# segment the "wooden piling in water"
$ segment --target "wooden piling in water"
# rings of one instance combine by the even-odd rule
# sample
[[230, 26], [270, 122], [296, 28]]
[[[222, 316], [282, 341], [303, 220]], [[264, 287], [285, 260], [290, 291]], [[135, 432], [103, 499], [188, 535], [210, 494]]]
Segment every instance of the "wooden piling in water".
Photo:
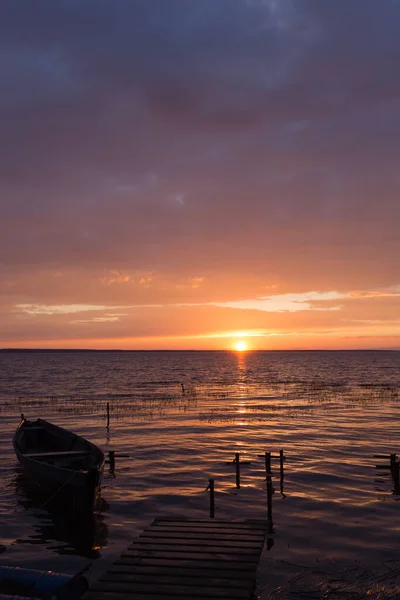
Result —
[[268, 475], [267, 476], [267, 513], [268, 527], [268, 531], [271, 532], [272, 530], [273, 525], [272, 516], [272, 496], [273, 492], [272, 479], [270, 474]]
[[283, 450], [282, 448], [279, 452], [280, 456], [280, 474], [281, 478], [283, 478], [284, 464], [284, 457]]
[[236, 476], [236, 486], [239, 490], [240, 488], [240, 455], [239, 453], [235, 453], [235, 458]]
[[209, 490], [210, 494], [210, 518], [214, 518], [215, 516], [215, 494], [214, 483], [214, 479], [209, 479], [209, 484], [207, 488], [205, 489]]
[[108, 401], [107, 403], [106, 414], [107, 418], [107, 422], [106, 426], [108, 430], [109, 429], [110, 423], [110, 406]]
[[265, 464], [266, 476], [266, 480], [268, 477], [268, 475], [271, 475], [271, 453], [269, 452], [265, 452]]
[[109, 452], [109, 458], [110, 472], [114, 473], [115, 469], [115, 451], [111, 450]]
[[281, 449], [280, 452], [280, 492], [282, 495], [282, 497], [285, 497], [284, 490], [283, 491], [284, 472], [284, 458], [283, 449]]
[[394, 485], [394, 493], [397, 494], [399, 493], [400, 476], [399, 469], [400, 465], [397, 461], [397, 455], [395, 454], [390, 454], [390, 468], [393, 481]]
[[396, 495], [399, 494], [400, 490], [400, 471], [399, 473], [400, 466], [398, 462], [396, 462], [392, 470], [392, 475], [394, 483], [394, 491]]

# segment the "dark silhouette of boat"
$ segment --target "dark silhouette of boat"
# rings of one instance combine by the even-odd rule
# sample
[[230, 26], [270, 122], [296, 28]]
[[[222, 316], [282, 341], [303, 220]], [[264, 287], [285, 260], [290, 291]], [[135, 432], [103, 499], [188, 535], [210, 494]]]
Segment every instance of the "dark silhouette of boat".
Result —
[[29, 421], [22, 417], [21, 421], [13, 438], [13, 444], [16, 455], [24, 471], [32, 475], [36, 481], [49, 490], [49, 505], [54, 502], [59, 504], [60, 502], [76, 516], [86, 516], [93, 513], [96, 499], [99, 489], [101, 477], [104, 467], [104, 453], [94, 444], [80, 436], [42, 419]]

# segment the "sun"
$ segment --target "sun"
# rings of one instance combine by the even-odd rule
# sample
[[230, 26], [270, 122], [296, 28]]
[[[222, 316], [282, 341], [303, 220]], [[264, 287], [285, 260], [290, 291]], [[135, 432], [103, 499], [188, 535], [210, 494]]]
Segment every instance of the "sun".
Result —
[[241, 340], [236, 343], [234, 347], [236, 351], [241, 352], [246, 351], [248, 348], [247, 343]]

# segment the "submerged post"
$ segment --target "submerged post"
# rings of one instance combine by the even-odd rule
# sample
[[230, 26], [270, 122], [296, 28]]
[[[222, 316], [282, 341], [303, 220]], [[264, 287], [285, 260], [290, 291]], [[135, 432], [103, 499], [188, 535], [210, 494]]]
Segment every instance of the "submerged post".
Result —
[[240, 455], [239, 453], [235, 453], [235, 458], [236, 476], [236, 486], [239, 490], [240, 486]]
[[209, 479], [209, 484], [205, 491], [209, 490], [210, 494], [210, 518], [214, 518], [215, 514], [215, 506], [214, 487], [214, 479]]
[[107, 420], [107, 426], [106, 424], [107, 429], [109, 429], [110, 421], [110, 406], [108, 401], [107, 404], [107, 408], [106, 412]]
[[284, 465], [284, 457], [283, 450], [282, 448], [279, 452], [280, 456], [280, 475], [281, 479], [283, 479]]
[[272, 516], [272, 496], [273, 492], [272, 479], [270, 474], [268, 475], [267, 476], [267, 513], [268, 527], [268, 531], [271, 532], [272, 530], [273, 525]]
[[111, 450], [109, 452], [109, 458], [110, 472], [114, 473], [115, 469], [115, 451]]
[[400, 491], [400, 471], [399, 473], [400, 466], [398, 462], [396, 462], [393, 467], [392, 471], [392, 475], [394, 483], [394, 491], [396, 495], [398, 495]]
[[281, 449], [280, 452], [280, 491], [282, 495], [283, 499], [285, 497], [284, 490], [283, 492], [284, 473], [284, 458], [283, 449]]
[[397, 458], [396, 454], [390, 454], [390, 468], [393, 481], [394, 485], [394, 493], [397, 494], [399, 493], [399, 485], [400, 481], [399, 466], [400, 466], [396, 459], [398, 459]]
[[266, 479], [268, 479], [268, 475], [271, 475], [271, 453], [269, 452], [265, 452], [265, 465], [266, 475]]

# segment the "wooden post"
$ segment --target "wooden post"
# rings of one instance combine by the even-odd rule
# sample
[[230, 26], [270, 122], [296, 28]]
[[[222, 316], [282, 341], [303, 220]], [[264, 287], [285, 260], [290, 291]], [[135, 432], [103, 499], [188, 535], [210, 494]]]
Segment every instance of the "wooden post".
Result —
[[284, 457], [283, 450], [282, 448], [279, 452], [280, 456], [280, 473], [281, 479], [283, 479], [284, 465]]
[[267, 475], [267, 511], [268, 527], [268, 531], [271, 532], [272, 530], [273, 525], [272, 516], [272, 499], [273, 489], [271, 475]]
[[239, 453], [235, 453], [235, 458], [236, 476], [236, 486], [239, 490], [240, 488], [240, 455]]
[[108, 401], [107, 403], [107, 426], [106, 424], [107, 429], [109, 429], [110, 423], [110, 406]]
[[209, 490], [210, 494], [210, 518], [214, 518], [215, 514], [215, 502], [214, 483], [214, 479], [209, 479], [209, 485], [207, 489]]
[[110, 472], [113, 472], [114, 474], [115, 468], [115, 451], [111, 450], [109, 452], [109, 458]]
[[396, 495], [398, 495], [400, 490], [400, 471], [399, 473], [400, 466], [398, 462], [397, 462], [393, 465], [392, 474], [392, 475], [394, 483], [394, 491]]
[[280, 491], [283, 497], [285, 497], [283, 489], [284, 473], [284, 458], [283, 451], [281, 448], [280, 453]]
[[266, 480], [268, 477], [268, 475], [271, 475], [271, 453], [269, 452], [265, 452], [265, 462], [266, 476]]
[[400, 481], [399, 472], [399, 464], [396, 459], [397, 458], [396, 454], [390, 454], [390, 468], [392, 477], [394, 484], [394, 493], [397, 494], [399, 493], [399, 485]]

